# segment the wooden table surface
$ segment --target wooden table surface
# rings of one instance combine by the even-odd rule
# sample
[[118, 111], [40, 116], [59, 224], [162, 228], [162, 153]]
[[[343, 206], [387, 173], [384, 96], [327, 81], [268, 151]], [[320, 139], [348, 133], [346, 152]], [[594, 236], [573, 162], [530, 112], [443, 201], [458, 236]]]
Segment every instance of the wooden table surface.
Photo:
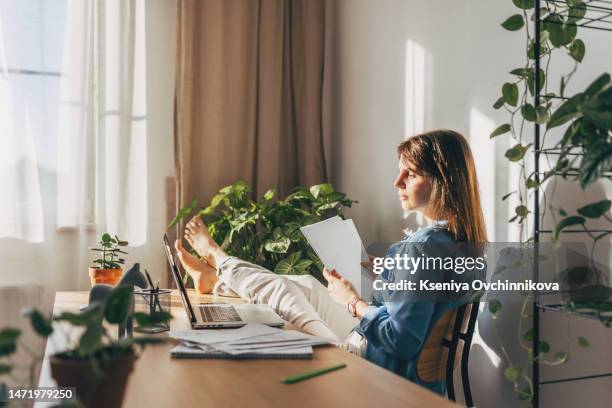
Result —
[[[370, 407], [374, 406], [395, 407], [451, 407], [456, 406], [447, 400], [403, 378], [360, 358], [333, 346], [316, 347], [312, 360], [241, 360], [205, 359], [171, 359], [169, 351], [173, 343], [148, 348], [140, 355], [129, 381], [124, 401], [125, 407], [241, 407]], [[58, 292], [55, 299], [54, 315], [66, 311], [78, 311], [79, 307], [87, 302], [88, 292]], [[64, 346], [66, 339], [57, 330], [47, 343], [39, 386], [56, 386], [50, 374], [48, 357]], [[279, 380], [286, 376], [329, 366], [338, 363], [347, 363], [346, 368], [288, 386]], [[177, 292], [172, 292], [172, 330], [189, 330], [189, 324]], [[192, 290], [190, 296], [192, 303], [207, 302], [241, 302], [233, 298], [199, 295]]]

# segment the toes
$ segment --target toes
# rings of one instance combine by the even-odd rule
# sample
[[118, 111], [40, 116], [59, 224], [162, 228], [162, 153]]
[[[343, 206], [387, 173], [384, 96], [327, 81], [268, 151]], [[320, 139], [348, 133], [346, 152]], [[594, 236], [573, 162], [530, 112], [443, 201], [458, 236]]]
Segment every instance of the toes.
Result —
[[177, 255], [181, 258], [183, 257], [185, 252], [186, 252], [180, 240], [177, 239], [175, 242], [175, 250], [177, 251]]

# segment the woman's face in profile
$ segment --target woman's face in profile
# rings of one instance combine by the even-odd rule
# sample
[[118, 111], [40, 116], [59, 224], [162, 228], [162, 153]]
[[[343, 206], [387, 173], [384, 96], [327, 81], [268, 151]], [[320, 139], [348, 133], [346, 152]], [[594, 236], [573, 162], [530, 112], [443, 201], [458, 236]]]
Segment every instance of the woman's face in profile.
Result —
[[427, 207], [431, 193], [431, 178], [427, 176], [423, 176], [415, 173], [413, 168], [409, 168], [401, 159], [399, 162], [399, 173], [394, 183], [395, 186], [398, 190], [399, 197], [403, 210], [408, 211], [422, 211]]

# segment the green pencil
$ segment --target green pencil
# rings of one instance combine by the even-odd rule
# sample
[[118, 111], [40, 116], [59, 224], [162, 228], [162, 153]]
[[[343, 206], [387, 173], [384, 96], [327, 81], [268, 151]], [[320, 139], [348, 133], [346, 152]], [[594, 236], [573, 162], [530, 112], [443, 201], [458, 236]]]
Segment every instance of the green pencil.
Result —
[[287, 384], [292, 384], [304, 380], [320, 375], [333, 371], [346, 367], [346, 364], [342, 363], [342, 364], [335, 365], [330, 367], [317, 370], [309, 372], [298, 374], [287, 377], [281, 380], [281, 382]]

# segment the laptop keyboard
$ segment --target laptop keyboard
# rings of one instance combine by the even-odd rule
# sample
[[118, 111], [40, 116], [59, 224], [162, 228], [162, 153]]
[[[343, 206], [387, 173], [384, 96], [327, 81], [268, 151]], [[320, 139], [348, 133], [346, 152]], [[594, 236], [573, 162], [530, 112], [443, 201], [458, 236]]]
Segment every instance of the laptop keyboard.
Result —
[[242, 320], [237, 312], [233, 306], [200, 306], [200, 310], [202, 318], [205, 322], [238, 322]]

